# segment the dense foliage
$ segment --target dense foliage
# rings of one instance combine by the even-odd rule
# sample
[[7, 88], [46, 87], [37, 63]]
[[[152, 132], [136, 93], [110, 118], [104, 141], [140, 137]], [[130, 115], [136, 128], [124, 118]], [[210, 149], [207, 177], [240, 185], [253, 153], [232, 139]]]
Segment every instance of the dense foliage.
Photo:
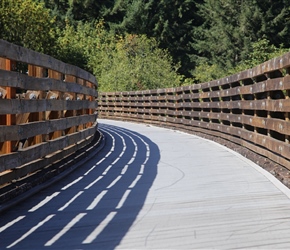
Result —
[[0, 0], [0, 38], [51, 55], [69, 63], [77, 65], [95, 74], [103, 91], [130, 90], [170, 87], [195, 82], [202, 82], [221, 77], [256, 65], [275, 56], [285, 53], [290, 46], [290, 18], [290, 0], [159, 0], [102, 0], [98, 1], [92, 0]]
[[166, 51], [158, 48], [158, 43], [153, 39], [149, 39], [144, 35], [131, 35], [129, 34], [116, 36], [114, 33], [110, 33], [105, 30], [102, 22], [98, 22], [94, 24], [84, 23], [79, 22], [76, 28], [68, 24], [63, 32], [63, 36], [59, 38], [60, 53], [59, 58], [64, 61], [69, 61], [73, 64], [78, 65], [92, 72], [97, 76], [101, 91], [134, 90], [139, 90], [160, 88], [179, 85], [179, 77], [176, 71], [179, 67], [173, 64], [170, 54]]
[[[201, 24], [200, 19], [197, 14], [197, 9], [196, 4], [201, 1], [185, 0], [177, 0], [173, 1], [163, 0], [158, 1], [152, 0], [147, 1], [139, 0], [131, 1], [118, 1], [121, 2], [126, 2], [126, 10], [122, 18], [120, 23], [113, 24], [110, 26], [120, 32], [125, 32], [141, 34], [145, 34], [150, 37], [154, 37], [159, 43], [161, 48], [166, 48], [170, 52], [174, 59], [175, 63], [180, 62], [182, 67], [178, 71], [187, 76], [191, 76], [189, 69], [194, 67], [195, 65], [193, 58], [194, 52], [192, 45], [193, 42], [194, 28]], [[120, 4], [116, 7], [120, 9]]]
[[50, 14], [50, 10], [45, 8], [43, 4], [39, 4], [33, 0], [1, 0], [0, 11], [0, 38], [14, 43], [20, 45], [42, 52], [47, 53], [52, 53], [55, 47], [55, 33], [54, 26], [55, 18]]
[[[194, 46], [198, 52], [198, 63], [200, 67], [206, 64], [212, 69], [219, 71], [223, 75], [241, 68], [242, 65], [249, 67], [262, 62], [272, 56], [279, 54], [279, 51], [284, 52], [283, 48], [290, 48], [290, 40], [286, 38], [290, 36], [290, 21], [289, 16], [290, 6], [290, 2], [286, 0], [273, 1], [269, 0], [204, 0], [204, 4], [199, 5], [198, 15], [203, 19], [202, 24], [196, 30], [195, 41]], [[260, 57], [254, 56], [262, 52]], [[192, 74], [196, 75], [196, 71]]]

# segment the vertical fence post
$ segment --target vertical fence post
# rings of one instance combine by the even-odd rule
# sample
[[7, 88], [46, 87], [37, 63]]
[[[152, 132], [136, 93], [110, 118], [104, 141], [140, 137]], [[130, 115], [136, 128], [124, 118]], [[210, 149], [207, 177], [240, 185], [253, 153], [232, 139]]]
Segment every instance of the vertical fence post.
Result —
[[[285, 120], [288, 124], [290, 121], [290, 114], [289, 112], [285, 112]], [[289, 134], [286, 134], [285, 137], [285, 141], [288, 145], [290, 142], [290, 138]], [[287, 100], [288, 102], [289, 100], [290, 91], [288, 90], [286, 90], [285, 100], [286, 98]]]
[[[95, 110], [94, 110], [90, 108], [88, 110], [88, 114], [90, 115], [94, 114]], [[92, 82], [87, 82], [87, 87], [92, 88], [94, 88], [94, 84], [90, 83]], [[94, 101], [94, 100], [93, 96], [89, 96], [88, 100], [90, 101]], [[86, 125], [89, 127], [90, 127], [94, 124], [91, 122], [90, 122]]]
[[[77, 111], [77, 115], [81, 116], [85, 114], [85, 110], [82, 108], [81, 108]], [[83, 86], [85, 85], [84, 80], [80, 78], [77, 78], [77, 83]], [[85, 99], [85, 97], [82, 93], [82, 95], [77, 95], [77, 100], [81, 100], [80, 101]], [[79, 124], [77, 128], [78, 131], [80, 131], [84, 129], [84, 124]]]
[[[67, 82], [71, 82], [75, 83], [76, 81], [76, 77], [71, 75], [65, 75], [65, 81]], [[66, 113], [65, 117], [72, 117], [76, 116], [76, 110], [67, 110]], [[76, 126], [74, 126], [66, 130], [67, 134], [70, 134], [76, 132]], [[76, 94], [74, 93], [68, 93], [70, 94], [72, 98], [71, 100], [76, 100]]]
[[[56, 71], [49, 69], [48, 72], [48, 77], [52, 79], [61, 80], [62, 80], [62, 74]], [[63, 118], [63, 111], [51, 111], [51, 112], [48, 118], [51, 119], [58, 119]], [[62, 131], [59, 130], [57, 131], [52, 132], [49, 136], [50, 139], [55, 139], [62, 136]], [[54, 94], [60, 99], [61, 99], [62, 95], [61, 93], [57, 91], [53, 91]]]
[[[290, 90], [287, 89], [285, 94], [285, 98], [288, 102], [290, 98]], [[288, 124], [290, 121], [290, 114], [289, 112], [285, 112], [285, 119]], [[285, 137], [285, 141], [288, 145], [290, 142], [290, 138], [289, 134], [286, 134]], [[290, 68], [286, 68], [286, 74], [289, 78], [289, 74]]]
[[[3, 125], [9, 126], [17, 124], [16, 123], [16, 118], [15, 114], [6, 114], [4, 115], [0, 115], [0, 124]], [[1, 143], [0, 144], [0, 148], [1, 154], [5, 154], [10, 153], [14, 150], [16, 143], [15, 141], [6, 141]], [[0, 58], [0, 68], [9, 71], [11, 71], [16, 68], [16, 62], [9, 59]], [[3, 95], [3, 98], [10, 99], [15, 99], [16, 97], [16, 89], [12, 87], [5, 87], [6, 92], [6, 96], [4, 97]]]
[[[33, 65], [28, 65], [28, 75], [32, 77], [36, 77], [39, 78], [43, 77], [43, 69], [44, 68]], [[36, 122], [41, 121], [45, 119], [45, 113], [43, 112], [39, 112], [37, 113], [31, 113], [29, 116], [29, 122]], [[32, 145], [37, 144], [43, 142], [43, 136], [41, 135], [36, 135], [35, 137], [31, 139], [29, 145]], [[43, 99], [43, 91], [39, 91], [39, 95], [38, 97], [39, 99]]]

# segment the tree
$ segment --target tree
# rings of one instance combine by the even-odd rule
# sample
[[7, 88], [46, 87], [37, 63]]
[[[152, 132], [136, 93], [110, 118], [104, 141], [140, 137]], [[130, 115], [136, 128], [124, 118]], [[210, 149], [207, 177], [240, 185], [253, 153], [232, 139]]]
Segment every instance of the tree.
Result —
[[167, 51], [158, 48], [158, 44], [155, 39], [149, 39], [144, 35], [133, 35], [129, 34], [127, 35], [118, 37], [113, 46], [113, 50], [104, 52], [106, 54], [102, 56], [103, 60], [101, 73], [99, 78], [98, 78], [101, 83], [101, 90], [109, 91], [115, 91], [120, 90], [127, 91], [153, 89], [179, 86], [180, 82], [180, 77], [176, 72], [178, 68], [178, 65], [173, 66], [172, 58]]
[[78, 21], [85, 21], [92, 22], [103, 19], [105, 21], [107, 29], [114, 30], [117, 34], [124, 35], [128, 33], [141, 35], [144, 34], [148, 37], [155, 38], [159, 44], [160, 48], [167, 49], [171, 55], [175, 64], [180, 63], [179, 73], [190, 76], [191, 69], [195, 67], [195, 51], [192, 45], [193, 41], [192, 36], [194, 31], [193, 27], [200, 25], [200, 20], [196, 14], [197, 10], [196, 4], [204, 2], [201, 0], [163, 0], [159, 1], [149, 0], [104, 0], [100, 1], [88, 0], [38, 0], [45, 2], [46, 7], [50, 8], [57, 17], [57, 22], [60, 29], [65, 28], [65, 20], [77, 26]]
[[0, 35], [1, 39], [41, 52], [49, 54], [53, 54], [55, 46], [55, 33], [53, 28], [55, 20], [48, 9], [46, 9], [42, 3], [39, 3], [32, 0], [28, 0], [24, 1], [20, 0], [1, 0], [0, 11]]
[[111, 9], [114, 4], [114, 0], [97, 0], [99, 1], [91, 0], [38, 0], [44, 2], [46, 7], [54, 11], [54, 12], [58, 17], [59, 20], [63, 20], [68, 19], [71, 23], [75, 21], [87, 21], [91, 22], [102, 18], [107, 14], [109, 9]]
[[180, 82], [180, 77], [176, 72], [178, 65], [174, 65], [171, 57], [167, 51], [158, 48], [158, 44], [154, 38], [149, 39], [144, 35], [117, 35], [104, 29], [104, 22], [88, 23], [79, 22], [77, 26], [68, 24], [58, 40], [60, 51], [59, 58], [64, 61], [77, 65], [92, 72], [98, 80], [101, 91], [124, 91], [150, 89], [178, 86]]
[[282, 43], [289, 48], [290, 44], [288, 37], [290, 36], [289, 30], [290, 21], [288, 17], [289, 15], [290, 2], [285, 0], [279, 0], [275, 1], [267, 0], [205, 0], [204, 4], [199, 5], [199, 15], [203, 18], [203, 23], [197, 30], [195, 34], [195, 41], [194, 45], [197, 51], [202, 64], [206, 61], [210, 66], [216, 64], [219, 69], [226, 72], [234, 68], [242, 62], [248, 60], [254, 49], [251, 45], [259, 40], [264, 39], [270, 41], [269, 46], [273, 45], [278, 48]]
[[262, 63], [275, 57], [281, 56], [289, 51], [289, 49], [282, 48], [281, 46], [279, 47], [275, 47], [275, 45], [271, 44], [270, 45], [270, 41], [264, 38], [258, 40], [258, 41], [251, 44], [251, 52], [246, 60], [244, 60], [237, 65], [233, 71], [228, 73], [233, 73], [251, 68], [252, 68]]
[[196, 14], [197, 9], [196, 4], [204, 1], [190, 0], [175, 0], [167, 1], [163, 0], [159, 1], [149, 0], [145, 1], [139, 0], [119, 0], [114, 7], [115, 12], [123, 10], [126, 8], [126, 12], [121, 23], [112, 26], [118, 31], [136, 34], [145, 34], [149, 37], [154, 37], [158, 42], [161, 48], [167, 49], [173, 58], [175, 63], [181, 62], [180, 73], [190, 77], [190, 69], [194, 67], [194, 60], [193, 56], [195, 52], [192, 46], [193, 27], [200, 25], [199, 20]]
[[194, 77], [196, 82], [205, 82], [220, 78], [248, 69], [252, 68], [266, 61], [271, 59], [282, 55], [289, 51], [289, 49], [285, 49], [281, 47], [276, 47], [270, 44], [269, 40], [264, 38], [257, 41], [251, 44], [249, 50], [251, 52], [248, 56], [246, 60], [244, 60], [237, 64], [234, 68], [226, 69], [222, 69], [216, 64], [209, 64], [205, 61], [201, 62], [195, 69], [194, 73]]
[[258, 40], [258, 39], [263, 33], [263, 21], [261, 12], [255, 1], [249, 0], [205, 0], [204, 4], [199, 6], [199, 14], [203, 19], [203, 23], [197, 30], [195, 38], [195, 47], [199, 53], [200, 56], [207, 59], [210, 64], [216, 64], [221, 68], [225, 68], [227, 69], [235, 67], [240, 61], [244, 60], [249, 52], [250, 44]]

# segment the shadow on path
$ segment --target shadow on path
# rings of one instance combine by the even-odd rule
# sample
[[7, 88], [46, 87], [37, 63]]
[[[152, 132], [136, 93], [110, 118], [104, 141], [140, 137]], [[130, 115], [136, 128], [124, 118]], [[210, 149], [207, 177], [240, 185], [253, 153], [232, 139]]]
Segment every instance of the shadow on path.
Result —
[[160, 159], [160, 153], [157, 145], [142, 134], [119, 127], [104, 124], [100, 124], [99, 128], [105, 136], [106, 144], [103, 150], [95, 157], [89, 161], [81, 168], [75, 171], [66, 178], [34, 196], [20, 205], [0, 216], [0, 249], [8, 248], [15, 249], [114, 249], [121, 241], [135, 221], [145, 202], [148, 193], [157, 174], [157, 165]]

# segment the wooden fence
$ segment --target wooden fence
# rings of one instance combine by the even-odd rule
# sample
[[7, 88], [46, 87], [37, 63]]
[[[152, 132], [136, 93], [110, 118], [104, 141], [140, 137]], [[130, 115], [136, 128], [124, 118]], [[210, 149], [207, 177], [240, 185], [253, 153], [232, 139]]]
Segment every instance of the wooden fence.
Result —
[[64, 63], [49, 56], [32, 51], [12, 44], [0, 39], [0, 187], [3, 187], [40, 170], [69, 155], [92, 142], [97, 129], [97, 114], [96, 109], [97, 85], [95, 77], [82, 69]]
[[289, 97], [290, 83], [289, 69], [290, 65], [290, 53], [268, 61], [254, 68], [217, 80], [200, 84], [175, 88], [130, 92], [99, 93], [99, 118], [119, 119], [150, 123], [214, 136], [238, 144], [290, 169], [290, 147], [289, 143], [290, 133], [290, 101]]

